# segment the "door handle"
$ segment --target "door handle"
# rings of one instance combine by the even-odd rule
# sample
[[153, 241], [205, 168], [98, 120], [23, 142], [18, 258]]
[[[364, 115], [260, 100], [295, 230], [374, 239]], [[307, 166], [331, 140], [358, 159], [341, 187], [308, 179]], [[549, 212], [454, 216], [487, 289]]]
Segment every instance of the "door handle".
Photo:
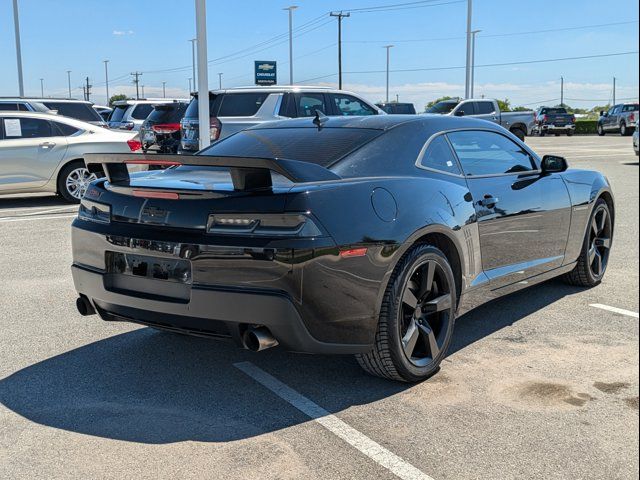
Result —
[[499, 201], [499, 199], [488, 194], [484, 195], [483, 199], [478, 202], [481, 206], [483, 206], [487, 208], [493, 208]]
[[39, 144], [40, 147], [45, 148], [45, 149], [54, 147], [57, 144], [54, 142], [43, 142]]

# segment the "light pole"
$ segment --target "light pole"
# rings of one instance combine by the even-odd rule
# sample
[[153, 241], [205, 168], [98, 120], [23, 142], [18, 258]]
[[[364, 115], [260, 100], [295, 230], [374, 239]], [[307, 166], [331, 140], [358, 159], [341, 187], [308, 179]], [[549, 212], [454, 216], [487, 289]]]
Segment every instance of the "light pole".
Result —
[[[188, 41], [191, 42], [192, 50], [192, 77], [193, 79], [197, 79], [196, 72], [196, 44], [197, 40], [198, 39], [194, 38]], [[192, 90], [190, 90], [191, 94]]]
[[210, 117], [209, 102], [208, 79], [207, 44], [206, 2], [206, 0], [195, 0], [197, 49], [197, 61], [198, 65], [197, 72], [198, 109], [199, 135], [199, 144], [200, 150], [210, 145], [211, 140], [210, 135]]
[[613, 105], [617, 104], [616, 103], [616, 77], [613, 77]]
[[189, 94], [190, 96], [193, 91], [192, 88], [192, 78], [190, 78], [188, 79], [189, 87]]
[[390, 49], [394, 47], [394, 45], [385, 45], [387, 46], [382, 47], [386, 49], [386, 98], [386, 103], [390, 102], [389, 101], [389, 79], [390, 57]]
[[18, 5], [17, 0], [13, 0], [14, 26], [15, 32], [16, 54], [18, 75], [19, 91], [19, 96], [24, 98], [24, 87], [22, 65], [21, 48], [20, 35], [19, 22]]
[[166, 81], [163, 81], [162, 84], [163, 94], [163, 98], [166, 98]]
[[218, 74], [219, 80], [219, 88], [221, 91], [222, 87], [222, 79], [223, 73], [219, 72]]
[[144, 88], [144, 83], [143, 85], [142, 83], [141, 88], [142, 99], [143, 99], [147, 98], [145, 97]]
[[330, 17], [338, 17], [338, 77], [339, 89], [342, 89], [342, 27], [342, 19], [346, 17], [350, 17], [350, 13], [345, 14], [341, 12], [330, 12]]
[[297, 6], [293, 5], [283, 9], [288, 11], [289, 33], [289, 84], [293, 86], [293, 11], [299, 7]]
[[564, 80], [563, 76], [560, 77], [561, 83], [561, 100], [560, 105], [561, 107], [564, 106]]
[[41, 88], [41, 98], [44, 98], [44, 90], [43, 83], [44, 79], [42, 78], [40, 78]]
[[472, 33], [472, 37], [471, 60], [471, 66], [470, 89], [470, 97], [474, 99], [474, 92], [475, 70], [475, 50], [476, 34], [482, 31], [480, 30], [475, 30], [470, 33]]
[[71, 82], [70, 75], [71, 71], [69, 70], [67, 70], [68, 82], [68, 89], [69, 99], [73, 98], [72, 97], [71, 88]]
[[466, 62], [465, 92], [465, 98], [469, 98], [470, 94], [471, 74], [471, 66], [472, 32], [472, 0], [468, 0], [467, 11], [467, 35], [466, 39], [467, 43]]
[[105, 66], [105, 81], [107, 105], [108, 105], [109, 101], [109, 95], [108, 66], [109, 60], [103, 60], [103, 62]]

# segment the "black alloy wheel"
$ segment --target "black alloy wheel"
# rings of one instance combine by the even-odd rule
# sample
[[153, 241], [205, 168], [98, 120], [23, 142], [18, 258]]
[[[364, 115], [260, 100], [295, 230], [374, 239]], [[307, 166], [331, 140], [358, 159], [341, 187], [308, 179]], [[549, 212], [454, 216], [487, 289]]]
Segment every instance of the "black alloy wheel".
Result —
[[613, 227], [613, 221], [612, 214], [608, 205], [601, 197], [593, 209], [587, 229], [581, 253], [574, 269], [563, 277], [567, 283], [578, 286], [591, 287], [598, 285], [602, 280], [607, 268], [612, 245]]
[[401, 381], [412, 382], [424, 380], [436, 372], [450, 344], [454, 328], [457, 299], [457, 291], [453, 272], [447, 258], [437, 247], [421, 244], [414, 247], [405, 254], [396, 267], [386, 288], [380, 311], [378, 327], [372, 352], [355, 356], [361, 367], [373, 375]]

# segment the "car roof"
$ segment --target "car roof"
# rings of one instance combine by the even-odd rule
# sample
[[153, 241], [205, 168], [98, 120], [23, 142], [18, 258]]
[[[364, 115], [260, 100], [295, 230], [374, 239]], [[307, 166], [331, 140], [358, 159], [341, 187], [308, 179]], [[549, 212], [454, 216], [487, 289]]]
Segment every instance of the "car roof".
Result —
[[190, 100], [186, 98], [162, 98], [150, 99], [145, 99], [137, 100], [131, 99], [114, 101], [112, 104], [115, 106], [130, 106], [140, 104], [163, 104], [177, 102], [189, 102]]
[[93, 105], [93, 103], [89, 101], [64, 98], [32, 98], [10, 97], [0, 97], [0, 101], [23, 102], [33, 102], [42, 103], [46, 102], [67, 103], [82, 103], [86, 104]]
[[[432, 128], [445, 130], [449, 129], [466, 128], [502, 129], [497, 124], [473, 118], [436, 115], [373, 115], [369, 116], [341, 116], [324, 117], [322, 128], [353, 128], [387, 130], [400, 125], [415, 123], [421, 123], [427, 128]], [[252, 130], [280, 128], [317, 128], [313, 116], [262, 123], [250, 128]]]
[[68, 124], [80, 129], [86, 130], [100, 128], [102, 127], [80, 120], [74, 118], [61, 115], [55, 113], [43, 112], [8, 111], [0, 111], [0, 117], [6, 117], [6, 116], [18, 118], [38, 118], [46, 120], [51, 120]]
[[272, 86], [244, 86], [222, 89], [211, 90], [210, 93], [214, 93], [218, 94], [225, 93], [248, 92], [268, 92], [272, 93], [287, 92], [310, 91], [324, 91], [351, 93], [343, 90], [339, 90], [333, 87], [325, 86], [299, 85], [276, 85]]

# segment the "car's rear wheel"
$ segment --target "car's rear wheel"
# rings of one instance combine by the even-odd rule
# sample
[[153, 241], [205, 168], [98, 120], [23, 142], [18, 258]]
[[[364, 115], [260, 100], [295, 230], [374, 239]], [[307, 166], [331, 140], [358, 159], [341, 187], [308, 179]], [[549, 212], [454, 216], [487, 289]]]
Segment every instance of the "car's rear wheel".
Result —
[[83, 161], [74, 161], [64, 166], [59, 173], [57, 184], [57, 191], [66, 201], [74, 203], [79, 203], [90, 183], [98, 177], [88, 171]]
[[621, 136], [627, 136], [629, 133], [625, 122], [621, 122], [620, 127], [620, 132]]
[[373, 350], [369, 353], [357, 355], [357, 359], [362, 368], [371, 374], [385, 378], [402, 381], [413, 382], [424, 380], [436, 372], [449, 346], [454, 328], [457, 297], [453, 272], [445, 255], [437, 248], [427, 245], [419, 245], [410, 250], [401, 260], [389, 281], [380, 310], [378, 326]]
[[515, 135], [520, 141], [524, 142], [525, 140], [526, 134], [524, 130], [520, 128], [515, 128], [511, 130], [511, 133]]
[[597, 133], [599, 136], [603, 136], [605, 135], [605, 131], [602, 124], [598, 124], [597, 127]]
[[573, 285], [591, 287], [599, 284], [602, 280], [607, 268], [612, 241], [613, 225], [611, 213], [608, 204], [602, 199], [598, 199], [592, 213], [583, 244], [581, 254], [574, 269], [563, 277], [565, 281]]

